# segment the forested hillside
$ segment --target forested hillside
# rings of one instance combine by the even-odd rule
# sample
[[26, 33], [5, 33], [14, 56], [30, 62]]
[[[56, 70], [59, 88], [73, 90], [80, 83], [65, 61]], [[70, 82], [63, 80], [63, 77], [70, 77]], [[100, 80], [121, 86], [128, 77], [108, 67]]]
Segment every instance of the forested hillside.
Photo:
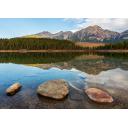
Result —
[[125, 41], [120, 41], [115, 43], [111, 43], [108, 45], [100, 46], [93, 49], [98, 49], [101, 50], [99, 49], [106, 50], [117, 50], [121, 49], [128, 50], [128, 40], [123, 40]]
[[123, 49], [128, 50], [128, 40], [126, 40], [114, 43], [110, 43], [105, 45], [98, 45], [94, 47], [88, 47], [88, 44], [87, 47], [82, 47], [81, 45], [77, 45], [77, 43], [67, 40], [50, 39], [46, 38], [13, 38], [11, 39], [0, 39], [0, 50], [114, 50]]
[[76, 46], [75, 43], [67, 40], [59, 40], [55, 39], [39, 38], [14, 38], [12, 39], [0, 39], [0, 50], [19, 50], [23, 49], [30, 50], [51, 50], [49, 49], [56, 50], [67, 50], [84, 49], [79, 46]]

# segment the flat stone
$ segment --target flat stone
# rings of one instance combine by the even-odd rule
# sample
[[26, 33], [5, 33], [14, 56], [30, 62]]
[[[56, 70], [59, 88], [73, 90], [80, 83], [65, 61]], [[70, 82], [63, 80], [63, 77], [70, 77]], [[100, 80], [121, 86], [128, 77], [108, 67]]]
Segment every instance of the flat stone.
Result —
[[112, 103], [113, 101], [113, 100], [112, 96], [105, 91], [102, 90], [97, 88], [89, 88], [85, 90], [85, 92], [91, 100], [99, 103]]
[[6, 93], [9, 95], [13, 95], [17, 92], [18, 92], [21, 87], [20, 83], [14, 83], [14, 84], [10, 86], [10, 87], [6, 89]]
[[61, 79], [57, 80], [52, 80], [42, 84], [37, 88], [37, 92], [39, 95], [51, 98], [58, 100], [60, 100], [64, 98], [65, 96], [66, 98], [66, 96], [69, 92], [68, 83], [65, 81]]

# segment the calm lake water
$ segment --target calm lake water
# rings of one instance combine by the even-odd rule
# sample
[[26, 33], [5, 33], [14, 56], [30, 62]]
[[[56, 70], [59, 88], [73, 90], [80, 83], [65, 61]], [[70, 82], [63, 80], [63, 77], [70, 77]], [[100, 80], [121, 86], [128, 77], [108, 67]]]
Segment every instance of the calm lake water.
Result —
[[[128, 99], [126, 95], [128, 92], [128, 57], [127, 53], [113, 53], [115, 54], [109, 53], [69, 53], [0, 53], [0, 77], [1, 75], [0, 84], [0, 108], [128, 108]], [[37, 87], [42, 83], [54, 79], [64, 79], [69, 82], [71, 88], [71, 92], [65, 100], [61, 101], [57, 101], [38, 96], [36, 92]], [[110, 105], [100, 105], [92, 102], [88, 100], [87, 96], [83, 93], [83, 89], [87, 87], [91, 87], [92, 86], [99, 87], [105, 89], [112, 94], [116, 102]], [[5, 94], [5, 89], [15, 82], [20, 82], [22, 85], [22, 89], [15, 95], [10, 97]]]

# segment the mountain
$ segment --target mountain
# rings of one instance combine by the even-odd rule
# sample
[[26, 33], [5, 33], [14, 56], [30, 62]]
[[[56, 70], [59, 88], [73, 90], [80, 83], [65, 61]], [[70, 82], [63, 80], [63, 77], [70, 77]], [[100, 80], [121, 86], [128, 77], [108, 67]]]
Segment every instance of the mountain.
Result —
[[120, 34], [120, 39], [128, 39], [128, 30], [125, 31]]
[[69, 41], [73, 33], [71, 31], [67, 31], [65, 32], [61, 31], [57, 33], [53, 34], [47, 31], [44, 31], [36, 34], [24, 36], [22, 37], [29, 38], [48, 38], [59, 39], [63, 39], [68, 40], [69, 38]]
[[115, 41], [121, 39], [128, 39], [128, 30], [121, 33], [119, 33], [117, 32], [104, 29], [103, 29], [99, 26], [97, 25], [93, 25], [95, 26], [90, 26], [75, 32], [74, 33], [70, 31], [64, 31], [66, 32], [61, 31], [57, 33], [53, 34], [47, 31], [43, 31], [43, 32], [32, 35], [24, 36], [27, 38], [31, 37], [40, 38], [45, 38], [62, 39], [75, 41], [86, 42], [84, 41], [91, 42], [110, 42]]
[[65, 32], [61, 31], [55, 34], [53, 34], [53, 38], [58, 39], [69, 39], [70, 41], [70, 39], [73, 34], [71, 31], [67, 31]]
[[34, 34], [43, 38], [49, 38], [47, 37], [51, 38], [52, 37], [52, 33], [51, 33], [47, 31], [45, 31], [41, 32], [36, 34]]
[[90, 26], [74, 33], [72, 37], [72, 40], [81, 41], [101, 41], [101, 42], [105, 40], [107, 41], [108, 40], [114, 40], [118, 38], [119, 34], [120, 33], [108, 30], [105, 30], [100, 27], [96, 25], [92, 26]]
[[52, 33], [51, 33], [47, 31], [44, 31], [36, 34], [24, 36], [22, 37], [26, 38], [52, 38]]

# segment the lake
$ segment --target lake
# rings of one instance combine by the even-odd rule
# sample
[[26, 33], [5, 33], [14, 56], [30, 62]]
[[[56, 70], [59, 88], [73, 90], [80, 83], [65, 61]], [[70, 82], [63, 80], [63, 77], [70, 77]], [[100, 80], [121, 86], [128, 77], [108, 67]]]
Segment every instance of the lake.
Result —
[[[0, 108], [128, 108], [128, 100], [127, 96], [128, 90], [128, 54], [126, 53], [70, 53], [66, 53], [61, 53], [0, 53], [0, 77], [1, 75], [0, 83]], [[64, 79], [69, 82], [70, 88], [70, 92], [68, 96], [62, 101], [58, 101], [43, 97], [37, 95], [36, 90], [39, 85], [49, 80], [53, 80], [54, 79]], [[88, 87], [98, 87], [107, 90], [114, 98], [114, 102], [111, 104], [98, 104], [93, 102], [88, 99], [83, 90]], [[22, 86], [21, 90], [13, 96], [7, 96], [5, 92], [6, 88], [16, 82], [21, 82]]]

